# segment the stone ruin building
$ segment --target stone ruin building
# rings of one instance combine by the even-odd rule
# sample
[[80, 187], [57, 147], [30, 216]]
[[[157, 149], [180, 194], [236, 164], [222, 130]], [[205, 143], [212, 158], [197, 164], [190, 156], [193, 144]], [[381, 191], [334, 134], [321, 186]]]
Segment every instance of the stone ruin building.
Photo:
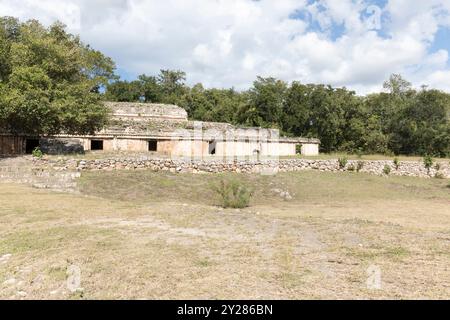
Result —
[[53, 154], [82, 153], [86, 151], [105, 151], [152, 152], [156, 154], [177, 157], [199, 157], [214, 156], [227, 158], [232, 157], [260, 156], [265, 157], [290, 156], [299, 153], [310, 156], [318, 154], [320, 141], [316, 139], [279, 137], [279, 131], [275, 129], [249, 128], [236, 127], [227, 123], [192, 121], [188, 120], [186, 111], [178, 106], [172, 105], [144, 103], [104, 102], [111, 112], [111, 120], [108, 126], [93, 135], [78, 136], [61, 134], [56, 136], [47, 137], [37, 137], [24, 135], [14, 136], [6, 132], [0, 133], [0, 155], [27, 154], [32, 152], [34, 148], [39, 147], [44, 153]]

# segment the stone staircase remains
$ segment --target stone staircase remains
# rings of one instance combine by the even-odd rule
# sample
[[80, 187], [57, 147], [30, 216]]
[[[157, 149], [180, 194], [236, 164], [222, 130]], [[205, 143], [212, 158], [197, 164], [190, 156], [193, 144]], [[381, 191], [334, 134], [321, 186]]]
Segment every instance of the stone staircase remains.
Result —
[[0, 183], [17, 183], [28, 184], [36, 188], [43, 189], [49, 189], [64, 192], [75, 192], [77, 184], [76, 179], [80, 176], [80, 172], [69, 170], [56, 170], [51, 167], [39, 166], [35, 166], [31, 158], [27, 156], [25, 157], [20, 157], [0, 158]]

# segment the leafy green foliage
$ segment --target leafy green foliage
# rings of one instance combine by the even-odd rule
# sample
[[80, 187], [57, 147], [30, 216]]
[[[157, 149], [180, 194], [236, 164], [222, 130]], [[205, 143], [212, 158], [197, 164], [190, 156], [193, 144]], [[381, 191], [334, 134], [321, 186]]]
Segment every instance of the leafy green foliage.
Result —
[[431, 156], [427, 155], [423, 158], [423, 162], [424, 166], [427, 170], [429, 172], [433, 164], [433, 158]]
[[97, 51], [82, 43], [79, 38], [65, 31], [65, 26], [60, 23], [56, 23], [47, 28], [43, 26], [37, 21], [33, 20], [23, 23], [14, 18], [2, 17], [0, 23], [0, 127], [16, 134], [23, 133], [31, 134], [82, 133], [91, 133], [103, 127], [107, 120], [107, 111], [100, 102], [100, 88], [106, 85], [108, 81], [114, 78], [114, 62]]
[[435, 178], [440, 179], [445, 179], [445, 177], [443, 173], [441, 172], [436, 172], [434, 176]]
[[246, 186], [239, 181], [235, 179], [228, 179], [222, 178], [216, 186], [213, 186], [213, 189], [218, 196], [220, 201], [223, 208], [244, 208], [249, 206], [249, 203], [252, 196], [252, 191]]
[[[82, 43], [78, 37], [66, 32], [63, 24], [56, 23], [47, 28], [34, 20], [23, 23], [12, 17], [1, 17], [0, 22], [0, 127], [14, 133], [43, 134], [53, 134], [63, 132], [77, 134], [92, 133], [104, 126], [108, 118], [107, 110], [100, 104], [100, 99], [116, 101], [139, 101], [176, 104], [186, 109], [190, 118], [197, 120], [224, 122], [242, 125], [279, 128], [284, 135], [320, 138], [322, 152], [334, 152], [398, 154], [413, 155], [450, 156], [450, 94], [424, 87], [421, 91], [412, 90], [411, 83], [394, 73], [384, 84], [385, 92], [360, 97], [350, 90], [323, 85], [303, 84], [295, 81], [290, 84], [271, 77], [258, 77], [249, 90], [240, 92], [232, 89], [205, 88], [199, 83], [191, 87], [186, 84], [186, 73], [179, 70], [161, 70], [158, 75], [141, 75], [132, 82], [119, 80], [114, 74], [114, 62], [103, 54]], [[102, 88], [106, 88], [105, 94], [100, 94]]]
[[338, 158], [338, 164], [340, 169], [344, 169], [346, 167], [348, 160], [346, 157], [341, 157], [343, 158]]
[[43, 153], [39, 147], [35, 147], [37, 148], [34, 148], [32, 152], [32, 156], [37, 158], [41, 158], [43, 157]]
[[399, 75], [393, 75], [383, 84], [388, 93], [373, 94], [363, 97], [356, 96], [354, 92], [346, 89], [322, 85], [304, 84], [294, 81], [290, 85], [274, 78], [266, 78], [258, 77], [250, 90], [239, 92], [232, 89], [206, 89], [200, 83], [190, 87], [184, 84], [185, 74], [179, 71], [162, 70], [158, 76], [141, 75], [138, 80], [130, 82], [122, 81], [113, 82], [108, 86], [105, 99], [119, 101], [138, 101], [143, 95], [148, 102], [168, 102], [177, 104], [186, 109], [190, 118], [197, 120], [225, 122], [243, 125], [279, 128], [284, 135], [291, 136], [313, 137], [321, 139], [321, 152], [332, 152], [341, 151], [353, 153], [408, 154], [431, 154], [437, 156], [450, 156], [450, 94], [435, 90], [423, 90], [418, 92], [411, 89], [411, 85]]
[[389, 175], [391, 171], [391, 167], [387, 164], [386, 164], [383, 169], [383, 173], [386, 175]]
[[394, 157], [393, 163], [396, 170], [398, 170], [400, 165], [399, 159], [396, 157], [395, 159]]

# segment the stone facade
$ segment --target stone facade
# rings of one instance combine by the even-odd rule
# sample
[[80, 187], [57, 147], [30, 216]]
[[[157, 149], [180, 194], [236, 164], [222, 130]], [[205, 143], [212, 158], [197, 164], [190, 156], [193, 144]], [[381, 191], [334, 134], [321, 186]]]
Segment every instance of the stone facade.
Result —
[[[41, 138], [39, 143], [44, 152], [50, 154], [59, 154], [82, 153], [86, 151], [115, 151], [152, 152], [163, 155], [175, 157], [183, 156], [188, 157], [208, 157], [213, 155], [225, 158], [232, 158], [238, 156], [250, 156], [255, 154], [270, 157], [296, 155], [297, 146], [301, 146], [302, 155], [318, 155], [320, 141], [316, 139], [279, 137], [279, 130], [260, 128], [243, 128], [224, 123], [193, 121], [189, 121], [185, 110], [174, 105], [143, 103], [105, 102], [111, 113], [111, 121], [106, 127], [92, 135], [77, 136], [60, 134], [56, 136]], [[30, 139], [26, 136], [20, 137], [17, 143], [13, 141], [11, 136], [4, 136], [4, 144], [0, 139], [0, 154], [11, 154], [30, 153], [30, 144], [35, 142], [36, 138]]]
[[384, 168], [388, 165], [391, 169], [389, 175], [428, 178], [438, 176], [442, 178], [450, 179], [450, 166], [449, 162], [443, 161], [435, 162], [439, 164], [439, 170], [437, 170], [436, 164], [428, 171], [421, 161], [401, 161], [397, 169], [392, 161], [382, 160], [367, 160], [363, 161], [349, 160], [345, 168], [340, 168], [338, 160], [282, 159], [278, 161], [270, 160], [265, 161], [245, 160], [224, 161], [218, 160], [194, 160], [192, 161], [180, 159], [167, 159], [142, 156], [140, 157], [118, 157], [114, 158], [90, 160], [68, 159], [33, 159], [34, 165], [38, 167], [50, 167], [55, 170], [65, 171], [70, 170], [80, 171], [87, 170], [126, 170], [147, 169], [157, 171], [169, 171], [175, 173], [219, 173], [224, 172], [247, 173], [264, 173], [269, 174], [279, 172], [289, 172], [307, 170], [317, 170], [326, 172], [357, 171], [359, 161], [363, 166], [359, 172], [377, 175], [385, 175]]
[[59, 139], [49, 138], [40, 138], [40, 150], [46, 154], [79, 154], [84, 152], [83, 143], [81, 139], [71, 138], [63, 138]]
[[112, 102], [105, 102], [106, 107], [110, 109], [112, 113], [114, 118], [122, 120], [131, 119], [134, 121], [142, 121], [150, 119], [183, 120], [187, 120], [187, 112], [183, 109], [179, 107], [174, 105], [164, 104], [146, 103]]

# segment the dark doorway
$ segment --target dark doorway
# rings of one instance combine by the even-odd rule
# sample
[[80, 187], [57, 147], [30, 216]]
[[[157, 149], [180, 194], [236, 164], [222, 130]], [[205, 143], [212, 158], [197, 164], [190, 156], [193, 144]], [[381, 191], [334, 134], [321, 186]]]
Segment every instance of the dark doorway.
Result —
[[216, 154], [216, 141], [210, 141], [209, 144], [209, 154], [214, 155]]
[[91, 140], [91, 150], [103, 150], [103, 140]]
[[40, 146], [39, 139], [26, 139], [26, 141], [25, 150], [26, 154], [32, 154], [33, 150], [38, 147]]
[[157, 140], [149, 140], [148, 143], [148, 151], [157, 151]]

